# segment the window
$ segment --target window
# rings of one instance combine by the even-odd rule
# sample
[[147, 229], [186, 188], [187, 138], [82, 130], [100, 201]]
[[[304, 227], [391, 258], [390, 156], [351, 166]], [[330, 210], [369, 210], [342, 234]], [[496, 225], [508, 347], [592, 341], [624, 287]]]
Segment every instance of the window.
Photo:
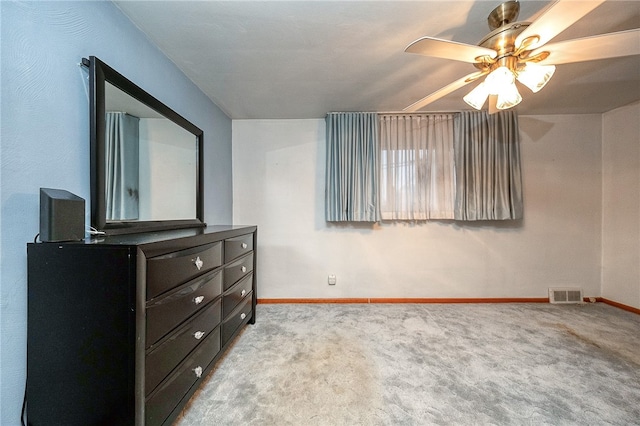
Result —
[[358, 221], [452, 219], [465, 221], [522, 219], [522, 191], [519, 143], [518, 117], [514, 111], [504, 111], [491, 115], [484, 111], [463, 111], [449, 114], [386, 114], [364, 113], [331, 113], [327, 115], [327, 145], [325, 217], [327, 221], [344, 222]]

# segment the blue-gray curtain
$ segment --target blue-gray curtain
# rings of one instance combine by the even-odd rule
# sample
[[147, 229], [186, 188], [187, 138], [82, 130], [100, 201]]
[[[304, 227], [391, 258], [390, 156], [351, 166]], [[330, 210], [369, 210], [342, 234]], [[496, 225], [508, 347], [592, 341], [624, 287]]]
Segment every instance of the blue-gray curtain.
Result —
[[456, 175], [456, 199], [454, 216], [456, 220], [472, 221], [477, 220], [501, 220], [522, 218], [523, 212], [521, 169], [518, 118], [516, 111], [511, 110], [489, 115], [486, 111], [464, 111], [456, 116], [454, 132]]
[[134, 220], [139, 218], [139, 192], [139, 118], [135, 117], [123, 112], [107, 112], [105, 117], [106, 123], [105, 151], [106, 173], [105, 187], [106, 197], [106, 220]]
[[329, 113], [326, 118], [326, 162], [325, 217], [327, 221], [350, 221], [377, 222], [381, 220], [379, 206], [379, 163], [378, 118], [376, 113]]

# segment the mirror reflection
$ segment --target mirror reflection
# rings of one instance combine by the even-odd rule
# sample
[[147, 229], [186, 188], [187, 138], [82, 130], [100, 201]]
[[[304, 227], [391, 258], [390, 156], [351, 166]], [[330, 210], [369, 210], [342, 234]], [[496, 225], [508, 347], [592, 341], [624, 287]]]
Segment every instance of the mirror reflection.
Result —
[[161, 115], [151, 108], [109, 83], [105, 81], [105, 190], [106, 222], [129, 221], [149, 221], [187, 219], [197, 218], [197, 183], [198, 141], [195, 135]]

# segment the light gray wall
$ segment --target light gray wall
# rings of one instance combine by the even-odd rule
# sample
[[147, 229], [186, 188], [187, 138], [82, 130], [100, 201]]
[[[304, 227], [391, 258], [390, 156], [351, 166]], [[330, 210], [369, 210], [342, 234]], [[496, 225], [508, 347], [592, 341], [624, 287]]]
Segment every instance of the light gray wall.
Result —
[[[580, 286], [587, 296], [600, 296], [601, 222], [601, 115], [569, 115], [565, 116], [526, 116], [520, 118], [525, 208], [524, 220], [516, 223], [467, 224], [435, 221], [421, 224], [385, 224], [381, 226], [327, 225], [324, 220], [325, 120], [233, 120], [234, 223], [257, 224], [259, 229], [259, 298], [387, 298], [509, 298], [547, 297], [549, 286]], [[337, 274], [337, 286], [328, 286], [328, 274]]]
[[640, 119], [640, 102], [608, 112], [603, 115], [603, 246], [602, 297], [640, 309]]
[[197, 189], [194, 184], [197, 180], [197, 158], [193, 149], [196, 139], [193, 135], [167, 119], [147, 118], [140, 118], [139, 123], [139, 152], [140, 156], [139, 169], [139, 196], [138, 203], [140, 220], [165, 220], [170, 218], [189, 219], [196, 216], [197, 206]]
[[0, 188], [1, 192], [0, 231], [1, 272], [0, 277], [0, 317], [1, 321], [0, 366], [0, 424], [11, 426], [20, 424], [20, 411], [24, 392], [26, 364], [27, 278], [26, 243], [33, 240], [39, 229], [39, 187], [63, 188], [86, 199], [89, 216], [89, 117], [87, 72], [78, 65], [82, 57], [97, 56], [201, 128], [205, 138], [205, 220], [210, 223], [229, 223], [232, 219], [231, 150], [231, 121], [110, 2], [23, 2], [1, 1], [1, 56], [0, 60], [1, 98]]

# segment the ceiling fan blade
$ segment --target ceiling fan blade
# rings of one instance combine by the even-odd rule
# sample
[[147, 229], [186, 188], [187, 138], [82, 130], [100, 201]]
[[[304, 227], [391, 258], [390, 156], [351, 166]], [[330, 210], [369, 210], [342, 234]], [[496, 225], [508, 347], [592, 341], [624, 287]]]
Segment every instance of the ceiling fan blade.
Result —
[[470, 83], [488, 73], [484, 71], [478, 71], [461, 78], [429, 95], [417, 101], [402, 110], [410, 112], [416, 111], [429, 104], [447, 95], [469, 83]]
[[500, 111], [497, 107], [497, 95], [489, 95], [488, 102], [488, 113], [490, 114], [494, 114], [499, 112]]
[[612, 33], [570, 40], [550, 44], [531, 52], [531, 57], [546, 51], [550, 53], [548, 57], [540, 63], [555, 64], [555, 65], [569, 63], [603, 59], [623, 56], [640, 55], [640, 28]]
[[405, 52], [440, 58], [449, 59], [471, 63], [481, 62], [483, 57], [495, 58], [498, 54], [495, 50], [473, 45], [429, 37], [423, 37], [411, 43], [405, 48]]
[[550, 6], [516, 38], [515, 47], [522, 48], [525, 41], [525, 49], [530, 50], [541, 47], [567, 28], [604, 2], [606, 0], [580, 1], [566, 1], [558, 0]]

